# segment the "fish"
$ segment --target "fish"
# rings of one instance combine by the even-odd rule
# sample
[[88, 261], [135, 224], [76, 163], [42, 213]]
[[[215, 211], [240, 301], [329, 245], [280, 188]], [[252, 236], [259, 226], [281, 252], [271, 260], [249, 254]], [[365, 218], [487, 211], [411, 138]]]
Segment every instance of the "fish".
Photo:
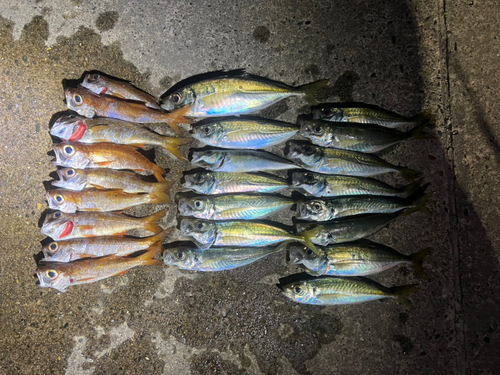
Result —
[[212, 171], [223, 172], [254, 172], [276, 170], [301, 169], [301, 167], [290, 161], [268, 152], [259, 150], [205, 150], [203, 151], [195, 151], [192, 153], [191, 162], [193, 166], [202, 167]]
[[40, 232], [56, 241], [64, 239], [67, 240], [75, 238], [105, 236], [121, 236], [126, 234], [129, 230], [136, 229], [143, 229], [151, 232], [157, 234], [164, 230], [156, 223], [164, 217], [166, 210], [161, 210], [147, 217], [138, 218], [130, 216], [117, 212], [87, 212], [65, 213], [58, 211], [47, 214], [41, 228]]
[[166, 238], [171, 229], [149, 237], [140, 238], [116, 236], [110, 236], [75, 238], [70, 240], [56, 241], [50, 243], [41, 249], [44, 255], [43, 262], [69, 262], [85, 258], [95, 258], [110, 255], [125, 256], [138, 251], [147, 249], [156, 243], [162, 243]]
[[328, 221], [344, 217], [364, 214], [387, 213], [392, 213], [411, 208], [422, 212], [431, 215], [431, 211], [425, 206], [427, 202], [434, 193], [422, 194], [428, 184], [419, 189], [411, 196], [407, 198], [372, 196], [352, 196], [321, 199], [303, 200], [297, 204], [297, 219], [312, 221]]
[[295, 229], [296, 233], [304, 235], [311, 239], [314, 244], [324, 246], [340, 243], [355, 241], [373, 234], [401, 216], [408, 215], [418, 210], [415, 208], [412, 208], [388, 214], [370, 214], [338, 219], [321, 223], [303, 223], [295, 222]]
[[188, 106], [192, 107], [182, 115], [195, 118], [200, 117], [225, 116], [247, 114], [261, 110], [285, 98], [292, 96], [301, 96], [311, 105], [317, 105], [318, 103], [314, 96], [318, 90], [327, 85], [328, 79], [297, 87], [293, 87], [277, 82], [237, 71], [236, 73], [228, 73], [221, 77], [207, 79], [181, 88], [165, 98], [161, 106], [164, 110], [172, 110]]
[[135, 103], [113, 97], [97, 95], [84, 88], [80, 87], [78, 88], [66, 88], [65, 92], [66, 104], [69, 109], [75, 111], [81, 116], [91, 118], [96, 116], [112, 118], [137, 123], [154, 123], [163, 122], [168, 124], [179, 136], [182, 133], [177, 123], [185, 123], [190, 124], [192, 121], [183, 117], [192, 109], [188, 106], [170, 113], [152, 109], [147, 107], [141, 103]]
[[143, 91], [138, 89], [128, 82], [119, 81], [96, 73], [88, 73], [80, 85], [98, 95], [108, 95], [122, 99], [130, 100], [144, 103], [148, 107], [157, 110], [162, 110], [155, 97]]
[[388, 298], [393, 298], [408, 307], [413, 306], [407, 297], [418, 290], [418, 285], [409, 285], [387, 288], [368, 279], [330, 276], [323, 276], [308, 280], [303, 280], [297, 281], [281, 286], [284, 296], [298, 303], [317, 305], [339, 305], [359, 303]]
[[277, 192], [289, 187], [288, 183], [283, 179], [270, 174], [260, 173], [242, 173], [220, 172], [213, 172], [205, 171], [185, 175], [182, 187], [193, 190], [201, 194], [214, 195], [218, 194], [251, 192], [270, 193]]
[[233, 195], [203, 196], [198, 196], [190, 198], [182, 198], [178, 200], [178, 208], [180, 215], [185, 216], [195, 216], [193, 217], [209, 220], [232, 220], [243, 219], [245, 220], [263, 218], [280, 210], [291, 207], [296, 201], [287, 197], [276, 195], [254, 194], [255, 195], [245, 194], [235, 194]]
[[412, 117], [405, 117], [378, 107], [366, 105], [361, 103], [357, 104], [323, 104], [316, 108], [312, 109], [312, 116], [316, 119], [321, 119], [334, 122], [350, 122], [357, 123], [374, 124], [389, 128], [395, 128], [407, 125], [412, 126], [418, 126], [424, 123], [431, 124], [435, 123], [435, 116], [428, 112], [423, 112]]
[[206, 250], [190, 247], [182, 247], [170, 248], [164, 251], [163, 256], [163, 260], [165, 265], [175, 266], [181, 269], [192, 271], [213, 272], [233, 269], [250, 264], [271, 254], [284, 250], [283, 246], [278, 245], [274, 247], [212, 247]]
[[79, 191], [60, 189], [56, 189], [47, 191], [46, 196], [49, 208], [67, 213], [72, 213], [78, 211], [119, 211], [127, 209], [137, 205], [155, 203], [159, 204], [172, 203], [167, 193], [162, 190], [162, 185], [158, 184], [156, 190], [150, 193], [139, 194], [133, 193], [127, 193], [117, 189], [113, 190], [105, 190], [91, 189]]
[[181, 235], [191, 238], [198, 248], [203, 249], [207, 249], [213, 246], [242, 246], [261, 247], [276, 244], [285, 241], [294, 240], [303, 243], [309, 248], [317, 253], [317, 249], [311, 242], [307, 233], [300, 235], [293, 235], [286, 231], [273, 225], [257, 221], [248, 221], [244, 220], [232, 221], [208, 221], [200, 219], [182, 219], [180, 225]]
[[254, 117], [243, 117], [207, 119], [191, 125], [191, 129], [190, 134], [196, 139], [208, 145], [221, 148], [240, 149], [258, 149], [273, 146], [282, 143], [295, 135], [299, 129], [297, 125], [275, 120], [266, 119]]
[[121, 171], [104, 168], [77, 169], [73, 168], [63, 168], [56, 171], [60, 180], [50, 182], [53, 186], [71, 190], [79, 191], [92, 188], [99, 189], [118, 189], [128, 193], [152, 193], [155, 191], [163, 191], [168, 195], [172, 182], [168, 181], [155, 183], [147, 182], [139, 178], [137, 174], [133, 172]]
[[65, 141], [85, 143], [89, 144], [106, 142], [111, 143], [129, 145], [143, 148], [148, 145], [159, 146], [164, 148], [181, 160], [186, 161], [186, 159], [178, 148], [181, 145], [190, 142], [190, 138], [180, 138], [168, 137], [158, 134], [139, 124], [114, 119], [104, 118], [97, 118], [89, 119], [78, 116], [71, 115], [59, 117], [50, 130], [50, 134], [59, 138]]
[[325, 148], [305, 143], [294, 141], [288, 141], [285, 156], [299, 165], [304, 168], [312, 171], [327, 174], [345, 175], [354, 176], [366, 177], [389, 172], [397, 172], [404, 178], [409, 181], [413, 181], [420, 176], [420, 172], [407, 168], [395, 166], [373, 155], [359, 152], [334, 149]]
[[91, 283], [105, 279], [112, 276], [125, 274], [127, 270], [131, 269], [138, 266], [164, 266], [161, 261], [153, 259], [155, 255], [161, 252], [162, 248], [161, 243], [156, 243], [149, 250], [138, 256], [134, 257], [123, 257], [112, 255], [96, 258], [83, 259], [68, 263], [56, 262], [51, 262], [42, 266], [38, 267], [36, 271], [41, 287], [46, 287], [53, 288], [64, 293], [69, 286]]
[[408, 264], [414, 269], [415, 275], [427, 278], [422, 266], [423, 259], [432, 251], [430, 247], [407, 256], [402, 254], [390, 247], [367, 240], [361, 240], [355, 242], [333, 245], [326, 247], [317, 247], [322, 254], [319, 256], [306, 247], [295, 244], [290, 245], [289, 250], [290, 263], [295, 264], [301, 264], [307, 268], [306, 272], [314, 276], [328, 275], [333, 276], [365, 276], [381, 272], [401, 264]]
[[69, 167], [82, 169], [93, 168], [127, 169], [154, 174], [158, 181], [165, 182], [163, 175], [166, 170], [148, 160], [147, 158], [137, 151], [136, 147], [125, 145], [118, 145], [110, 143], [84, 144], [63, 142], [52, 146], [55, 154], [55, 159], [50, 164], [65, 167]]
[[432, 139], [436, 137], [424, 132], [424, 129], [429, 125], [426, 123], [422, 123], [410, 131], [404, 132], [383, 127], [378, 125], [350, 123], [340, 123], [318, 120], [308, 120], [299, 116], [298, 125], [300, 125], [300, 135], [310, 140], [313, 144], [324, 147], [369, 153], [375, 153], [381, 151], [406, 139]]
[[300, 189], [310, 195], [317, 197], [332, 197], [354, 195], [367, 195], [390, 196], [404, 198], [414, 193], [420, 187], [421, 181], [420, 179], [400, 188], [395, 188], [378, 180], [362, 177], [335, 175], [326, 175], [310, 172], [296, 171], [292, 173], [291, 184], [291, 188]]

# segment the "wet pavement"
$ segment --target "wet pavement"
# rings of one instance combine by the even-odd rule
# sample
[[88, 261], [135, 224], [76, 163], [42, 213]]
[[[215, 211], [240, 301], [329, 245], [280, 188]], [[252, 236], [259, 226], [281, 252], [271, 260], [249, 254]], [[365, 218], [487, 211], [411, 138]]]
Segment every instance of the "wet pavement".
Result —
[[[494, 2], [383, 1], [246, 2], [242, 1], [154, 2], [13, 1], [0, 4], [0, 205], [2, 244], [0, 267], [0, 374], [310, 374], [353, 373], [492, 374], [498, 368], [500, 287], [499, 182], [499, 80], [498, 68], [500, 11]], [[434, 212], [431, 217], [418, 213], [400, 219], [370, 238], [409, 254], [430, 246], [435, 249], [423, 264], [430, 280], [417, 279], [406, 265], [372, 277], [386, 286], [420, 283], [420, 291], [412, 297], [412, 310], [390, 300], [357, 305], [324, 307], [300, 305], [283, 298], [275, 284], [281, 278], [301, 270], [286, 263], [284, 254], [275, 254], [242, 269], [210, 274], [190, 273], [170, 268], [143, 267], [99, 283], [73, 287], [64, 294], [35, 285], [36, 255], [41, 251], [39, 223], [46, 209], [45, 186], [55, 168], [49, 165], [52, 140], [47, 130], [55, 114], [66, 110], [63, 88], [89, 71], [100, 71], [126, 80], [159, 97], [172, 85], [195, 74], [241, 68], [295, 86], [328, 77], [330, 85], [319, 94], [322, 102], [354, 101], [370, 103], [409, 116], [427, 110], [437, 115], [436, 140], [406, 142], [381, 154], [388, 162], [420, 170], [435, 193], [428, 207]], [[301, 99], [290, 98], [264, 111], [265, 116], [291, 121], [309, 109]], [[172, 197], [180, 190], [180, 176], [190, 167], [157, 148], [155, 162], [169, 170], [166, 178], [174, 182]], [[163, 228], [176, 227], [175, 205], [132, 209], [132, 213], [142, 217], [166, 206], [170, 210], [160, 224]], [[405, 182], [395, 175], [386, 175], [383, 180], [399, 187]], [[152, 127], [165, 135], [173, 134], [165, 124]], [[290, 217], [274, 216], [285, 224], [291, 223]], [[170, 240], [181, 240], [177, 229]]]

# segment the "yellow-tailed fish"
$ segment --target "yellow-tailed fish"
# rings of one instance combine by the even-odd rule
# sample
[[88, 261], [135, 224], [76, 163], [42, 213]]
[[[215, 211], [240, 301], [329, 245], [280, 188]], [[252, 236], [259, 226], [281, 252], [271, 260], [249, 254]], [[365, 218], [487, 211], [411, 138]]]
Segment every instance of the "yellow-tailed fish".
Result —
[[133, 217], [116, 212], [87, 212], [65, 213], [58, 211], [48, 214], [45, 219], [41, 229], [41, 233], [48, 236], [57, 241], [62, 239], [66, 240], [75, 238], [88, 237], [125, 235], [129, 230], [136, 229], [144, 229], [157, 234], [164, 230], [156, 223], [165, 216], [166, 210], [162, 210], [150, 216], [141, 218]]
[[65, 167], [80, 168], [96, 168], [127, 169], [154, 174], [158, 181], [165, 182], [163, 175], [165, 170], [149, 160], [135, 149], [135, 147], [123, 145], [118, 145], [110, 143], [85, 144], [75, 143], [63, 143], [53, 145], [53, 149], [55, 153], [55, 160], [51, 161], [51, 164]]
[[176, 138], [163, 136], [154, 132], [139, 124], [108, 118], [99, 118], [89, 119], [78, 116], [69, 115], [60, 117], [54, 124], [50, 131], [51, 134], [65, 141], [85, 143], [89, 144], [107, 142], [111, 143], [129, 145], [142, 148], [148, 145], [159, 146], [164, 148], [181, 160], [186, 160], [179, 149], [177, 147], [190, 141], [188, 138]]
[[76, 238], [69, 240], [54, 241], [43, 247], [42, 251], [44, 255], [43, 262], [70, 262], [79, 259], [100, 257], [108, 255], [125, 256], [138, 251], [147, 249], [156, 243], [162, 243], [171, 230], [167, 230], [153, 236], [140, 238], [124, 236], [108, 236], [81, 238]]
[[165, 98], [161, 107], [167, 110], [172, 110], [188, 106], [192, 106], [184, 116], [195, 117], [204, 117], [238, 115], [252, 113], [265, 108], [285, 98], [292, 96], [302, 96], [312, 105], [319, 104], [314, 97], [316, 92], [327, 84], [328, 79], [297, 87], [293, 87], [260, 77], [254, 76], [237, 71], [236, 73], [228, 73], [220, 77], [208, 79], [186, 86]]
[[92, 283], [112, 276], [125, 274], [127, 270], [135, 267], [148, 265], [159, 266], [164, 265], [161, 261], [153, 259], [155, 255], [161, 252], [162, 248], [161, 244], [157, 243], [152, 246], [150, 250], [138, 256], [132, 257], [121, 257], [113, 255], [97, 258], [83, 259], [67, 263], [52, 262], [39, 267], [36, 272], [38, 276], [41, 287], [46, 287], [53, 288], [64, 293], [68, 287], [81, 284]]

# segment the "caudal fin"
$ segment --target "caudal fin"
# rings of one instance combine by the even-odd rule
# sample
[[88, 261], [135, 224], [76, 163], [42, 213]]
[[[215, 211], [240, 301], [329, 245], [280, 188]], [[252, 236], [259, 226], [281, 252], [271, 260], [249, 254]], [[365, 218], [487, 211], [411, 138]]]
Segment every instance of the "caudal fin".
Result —
[[143, 224], [143, 228], [156, 234], [157, 234], [163, 231], [163, 229], [156, 223], [161, 220], [165, 214], [167, 210], [165, 209], [164, 209], [150, 216], [143, 218], [142, 219]]
[[167, 122], [172, 129], [179, 135], [183, 135], [182, 134], [181, 130], [178, 125], [180, 123], [191, 124], [194, 122], [193, 121], [184, 117], [185, 116], [190, 112], [192, 106], [190, 105], [189, 105], [173, 111], [168, 114], [169, 116]]
[[432, 215], [431, 210], [425, 206], [434, 193], [432, 192], [427, 194], [421, 195], [430, 184], [426, 184], [415, 191], [408, 199], [412, 201], [412, 207], [407, 211], [419, 211], [424, 213], [428, 215]]
[[164, 179], [163, 174], [165, 174], [165, 170], [161, 167], [155, 164], [154, 164], [152, 168], [153, 168], [153, 173], [158, 182], [165, 182], [165, 177]]
[[431, 125], [435, 125], [427, 122], [423, 122], [408, 132], [408, 137], [416, 139], [435, 139], [435, 136], [431, 134], [425, 132], [424, 129], [431, 126]]
[[315, 234], [316, 234], [318, 229], [314, 228], [310, 230], [305, 232], [300, 233], [300, 234], [297, 239], [319, 256], [323, 255], [321, 253], [313, 243], [311, 239], [312, 239]]
[[417, 283], [412, 285], [408, 285], [395, 287], [388, 289], [390, 290], [390, 294], [401, 303], [408, 307], [412, 307], [412, 303], [411, 302], [407, 297], [412, 294], [418, 291], [418, 287]]
[[169, 196], [169, 191], [171, 184], [170, 182], [164, 181], [166, 182], [158, 183], [154, 184], [152, 191], [148, 194], [150, 198], [149, 203], [171, 203], [171, 200]]
[[183, 144], [189, 143], [191, 140], [190, 138], [182, 138], [164, 137], [163, 140], [163, 147], [166, 149], [176, 157], [181, 160], [186, 161], [188, 160], [183, 156], [182, 152], [177, 148], [177, 147]]
[[424, 259], [431, 253], [432, 249], [433, 248], [427, 248], [425, 249], [420, 251], [409, 256], [409, 259], [414, 270], [415, 275], [427, 279], [429, 278], [423, 269], [422, 264]]
[[297, 91], [302, 92], [304, 95], [305, 100], [312, 106], [318, 105], [319, 103], [315, 97], [316, 93], [322, 88], [327, 85], [329, 81], [328, 79], [324, 79], [319, 81], [304, 85], [301, 86], [297, 88]]
[[163, 266], [163, 262], [155, 259], [153, 259], [156, 255], [161, 253], [163, 251], [163, 247], [161, 242], [158, 242], [149, 247], [147, 251], [143, 254], [136, 258], [141, 261], [141, 265], [159, 266]]
[[418, 126], [422, 124], [426, 124], [426, 126], [434, 126], [436, 121], [435, 115], [429, 112], [423, 112], [409, 119], [413, 122], [412, 123]]
[[421, 176], [421, 172], [409, 168], [401, 167], [397, 169], [398, 170], [402, 177], [408, 181], [411, 182], [417, 179]]
[[404, 198], [410, 196], [416, 192], [418, 190], [423, 179], [419, 179], [399, 189], [399, 191], [398, 196]]
[[148, 239], [152, 242], [150, 243], [158, 243], [156, 242], [163, 243], [166, 239], [166, 238], [168, 235], [173, 229], [174, 228], [170, 228], [152, 236]]

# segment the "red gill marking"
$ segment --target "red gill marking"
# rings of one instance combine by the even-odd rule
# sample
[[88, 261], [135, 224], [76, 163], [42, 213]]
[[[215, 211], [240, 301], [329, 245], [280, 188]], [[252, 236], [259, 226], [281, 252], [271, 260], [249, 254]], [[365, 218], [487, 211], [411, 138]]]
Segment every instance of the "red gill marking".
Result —
[[66, 226], [63, 232], [61, 233], [60, 238], [63, 238], [69, 235], [72, 231], [74, 227], [74, 225], [72, 221], [70, 221], [66, 223]]
[[106, 87], [104, 87], [99, 94], [101, 95], [105, 94], [108, 90], [108, 88]]
[[77, 141], [82, 138], [85, 133], [86, 129], [87, 129], [86, 125], [81, 122], [78, 123], [80, 124], [78, 128], [69, 139], [69, 141]]

